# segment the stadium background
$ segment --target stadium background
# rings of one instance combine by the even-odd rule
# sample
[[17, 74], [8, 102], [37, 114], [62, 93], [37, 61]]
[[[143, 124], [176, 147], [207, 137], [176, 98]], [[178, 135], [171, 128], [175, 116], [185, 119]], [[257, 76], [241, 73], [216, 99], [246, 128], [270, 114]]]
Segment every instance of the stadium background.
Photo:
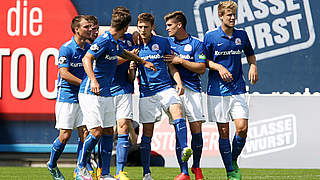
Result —
[[[129, 8], [133, 17], [131, 25], [135, 26], [137, 14], [144, 12], [150, 12], [155, 16], [156, 33], [167, 37], [163, 16], [169, 12], [176, 10], [181, 10], [186, 14], [188, 22], [187, 31], [192, 35], [200, 38], [210, 27], [217, 26], [217, 22], [214, 9], [219, 1], [211, 0], [184, 1], [180, 0], [144, 1], [139, 0], [131, 1], [65, 0], [49, 1], [17, 0], [13, 1], [1, 1], [0, 18], [1, 25], [0, 30], [0, 71], [0, 151], [29, 153], [34, 152], [44, 153], [48, 152], [52, 142], [58, 133], [54, 128], [54, 112], [55, 84], [57, 69], [55, 63], [59, 46], [72, 36], [70, 25], [71, 19], [78, 14], [91, 14], [98, 17], [100, 25], [106, 26], [110, 24], [111, 14], [113, 8], [121, 5]], [[265, 167], [283, 167], [319, 168], [319, 143], [313, 144], [312, 135], [320, 124], [317, 120], [320, 99], [319, 94], [320, 84], [318, 78], [320, 74], [320, 65], [318, 52], [320, 48], [319, 37], [319, 8], [320, 2], [315, 0], [284, 0], [267, 2], [238, 0], [242, 12], [238, 16], [238, 27], [243, 28], [251, 32], [251, 40], [258, 56], [259, 82], [254, 86], [249, 86], [251, 118], [250, 126], [260, 132], [261, 136], [251, 137], [257, 144], [275, 138], [283, 139], [290, 138], [285, 144], [272, 145], [268, 148], [246, 149], [241, 163], [246, 166]], [[206, 159], [202, 162], [204, 166], [213, 167], [221, 167], [221, 162], [214, 159], [219, 158], [215, 144], [217, 135], [214, 124], [206, 124], [208, 135], [208, 148], [205, 152]], [[75, 133], [65, 151], [73, 153], [76, 149], [76, 138]], [[166, 166], [175, 166], [175, 159], [168, 153]], [[270, 160], [279, 159], [279, 161], [267, 164], [254, 164], [258, 160]], [[265, 132], [262, 128], [274, 126], [279, 127], [284, 126], [272, 133], [269, 127]], [[249, 66], [244, 63], [245, 77]], [[165, 152], [169, 149], [157, 149], [161, 152]], [[206, 79], [204, 75], [203, 79], [204, 89]], [[166, 132], [161, 129], [162, 135], [171, 132]], [[305, 159], [299, 158], [303, 152]]]

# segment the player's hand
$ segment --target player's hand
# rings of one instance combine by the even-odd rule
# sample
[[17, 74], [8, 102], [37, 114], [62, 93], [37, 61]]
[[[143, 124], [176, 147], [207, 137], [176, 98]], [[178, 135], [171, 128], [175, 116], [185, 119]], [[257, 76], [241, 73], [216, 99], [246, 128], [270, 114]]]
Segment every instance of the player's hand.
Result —
[[153, 63], [149, 62], [144, 60], [142, 63], [145, 67], [154, 71], [155, 72], [157, 72], [157, 70], [154, 65]]
[[131, 70], [135, 70], [136, 66], [136, 62], [134, 61], [130, 61], [129, 69]]
[[248, 74], [248, 78], [251, 84], [254, 85], [258, 80], [258, 73], [256, 64], [251, 64], [250, 67]]
[[140, 48], [136, 48], [130, 51], [130, 52], [134, 54], [138, 55], [140, 50], [138, 49]]
[[181, 83], [180, 85], [176, 85], [176, 90], [179, 96], [184, 94], [184, 87]]
[[132, 33], [132, 39], [134, 44], [137, 45], [139, 45], [143, 43], [141, 42], [142, 40], [140, 36], [139, 32], [135, 31]]
[[232, 74], [223, 66], [221, 64], [218, 70], [219, 73], [221, 78], [222, 78], [222, 80], [226, 82], [230, 82], [233, 81], [233, 77]]
[[91, 83], [91, 93], [92, 91], [95, 95], [99, 96], [100, 94], [100, 86], [98, 82], [96, 81], [98, 80], [92, 80]]
[[165, 62], [169, 62], [173, 64], [182, 64], [183, 59], [177, 56], [173, 55], [165, 55], [163, 58]]

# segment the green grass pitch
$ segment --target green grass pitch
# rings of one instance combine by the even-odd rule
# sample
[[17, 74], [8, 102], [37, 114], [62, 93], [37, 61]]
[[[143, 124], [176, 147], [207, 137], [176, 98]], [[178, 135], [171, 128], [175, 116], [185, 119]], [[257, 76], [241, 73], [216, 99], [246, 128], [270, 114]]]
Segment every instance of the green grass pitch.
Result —
[[[243, 176], [242, 180], [307, 180], [320, 180], [320, 169], [241, 169]], [[46, 168], [20, 167], [0, 167], [0, 180], [50, 180], [51, 176]], [[173, 168], [151, 167], [152, 175], [155, 180], [173, 180], [175, 176], [179, 173], [179, 168]], [[225, 170], [221, 168], [203, 168], [202, 170], [206, 180], [226, 180], [226, 175]], [[126, 167], [125, 169], [128, 173], [130, 180], [142, 180], [142, 167]], [[73, 168], [61, 168], [61, 170], [67, 180], [72, 180]], [[111, 167], [111, 173], [115, 173], [115, 167]], [[194, 175], [190, 172], [191, 180], [194, 179]]]

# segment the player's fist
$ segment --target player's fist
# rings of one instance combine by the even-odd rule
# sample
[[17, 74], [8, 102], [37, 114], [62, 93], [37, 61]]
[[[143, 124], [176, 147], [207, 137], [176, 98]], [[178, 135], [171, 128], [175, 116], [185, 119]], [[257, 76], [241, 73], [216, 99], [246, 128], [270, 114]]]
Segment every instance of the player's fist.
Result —
[[154, 71], [155, 72], [157, 72], [157, 70], [154, 65], [153, 63], [149, 62], [144, 60], [142, 63], [145, 67]]

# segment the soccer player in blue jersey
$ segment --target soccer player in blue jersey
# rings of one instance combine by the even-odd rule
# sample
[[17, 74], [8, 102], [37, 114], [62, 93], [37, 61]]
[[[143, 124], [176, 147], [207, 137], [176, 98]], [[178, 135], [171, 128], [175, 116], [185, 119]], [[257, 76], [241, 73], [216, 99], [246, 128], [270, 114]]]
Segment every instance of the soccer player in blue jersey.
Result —
[[92, 44], [97, 37], [98, 37], [99, 33], [99, 25], [97, 17], [92, 15], [87, 15], [87, 16], [89, 23], [93, 24], [91, 26], [91, 32], [90, 36], [87, 40], [88, 43], [91, 44]]
[[[88, 39], [85, 41], [91, 45], [98, 36], [99, 30], [98, 18], [92, 15], [86, 15], [86, 18], [90, 24], [91, 28], [90, 35]], [[93, 168], [91, 164], [91, 157], [89, 156], [87, 161], [87, 165], [86, 166], [90, 174], [94, 177], [96, 177], [96, 173], [95, 173]], [[79, 157], [79, 155], [82, 149], [83, 145], [83, 141], [80, 140], [80, 137], [78, 140], [77, 157]], [[78, 128], [79, 133], [85, 134], [84, 135], [84, 137], [85, 139], [88, 134], [88, 129], [87, 131], [86, 126], [81, 126], [84, 128]], [[73, 176], [75, 178], [78, 171], [78, 170], [79, 169], [75, 168]]]
[[57, 180], [62, 180], [64, 177], [57, 167], [57, 161], [62, 153], [66, 144], [70, 137], [74, 128], [78, 128], [80, 140], [82, 143], [84, 139], [82, 132], [86, 130], [82, 123], [83, 116], [79, 105], [78, 96], [79, 87], [85, 74], [82, 64], [82, 59], [90, 46], [85, 40], [89, 38], [91, 31], [91, 27], [86, 16], [80, 15], [72, 19], [71, 27], [74, 34], [73, 38], [62, 45], [59, 51], [58, 65], [59, 69], [58, 88], [55, 111], [56, 119], [56, 128], [60, 130], [60, 134], [55, 140], [52, 147], [50, 158], [47, 164], [49, 170], [53, 178]]
[[[258, 79], [258, 75], [255, 55], [247, 34], [244, 30], [239, 30], [234, 28], [236, 19], [237, 4], [232, 1], [219, 2], [218, 9], [219, 17], [223, 24], [217, 29], [206, 33], [204, 39], [205, 46], [209, 69], [210, 69], [208, 81], [208, 110], [209, 120], [217, 122], [219, 134], [219, 148], [221, 156], [227, 172], [228, 179], [235, 180], [241, 179], [241, 173], [237, 164], [237, 159], [241, 152], [245, 144], [248, 126], [248, 106], [245, 97], [245, 82], [243, 78], [243, 73], [241, 59], [243, 52], [246, 56], [250, 68], [248, 74], [248, 78], [251, 84], [255, 84]], [[231, 148], [229, 137], [229, 121], [234, 121], [236, 129]]]
[[[112, 81], [112, 85], [111, 92], [114, 97], [116, 109], [117, 131], [116, 164], [117, 168], [116, 173], [116, 179], [121, 180], [129, 180], [129, 179], [124, 171], [124, 167], [127, 161], [128, 151], [130, 147], [129, 138], [129, 132], [131, 137], [136, 141], [136, 134], [131, 132], [135, 129], [132, 128], [133, 111], [132, 108], [132, 94], [134, 90], [133, 82], [136, 76], [135, 62], [133, 61], [124, 61], [122, 64], [118, 65], [115, 75]], [[128, 51], [137, 52], [136, 46], [134, 45], [131, 33], [125, 33], [124, 36], [120, 37], [118, 41], [121, 46]], [[120, 6], [113, 9], [113, 13], [120, 11], [130, 14], [130, 10], [122, 6]]]
[[119, 45], [117, 41], [127, 31], [131, 18], [130, 14], [123, 12], [112, 13], [111, 25], [110, 29], [96, 39], [82, 60], [86, 75], [80, 86], [79, 95], [79, 101], [82, 112], [83, 112], [84, 122], [90, 132], [84, 141], [83, 149], [78, 164], [79, 172], [75, 179], [82, 180], [92, 180], [92, 178], [86, 167], [86, 160], [90, 153], [97, 143], [100, 138], [101, 142], [102, 171], [100, 180], [108, 180], [115, 179], [110, 173], [110, 162], [113, 146], [113, 127], [116, 123], [114, 99], [111, 92], [112, 83], [111, 82], [116, 70], [118, 55], [125, 59], [132, 60], [143, 65], [148, 68], [156, 71], [154, 65], [125, 50]]
[[[182, 161], [186, 162], [192, 154], [192, 150], [187, 145], [187, 136], [186, 121], [182, 114], [182, 110], [180, 97], [178, 96], [184, 93], [183, 85], [179, 73], [173, 64], [164, 62], [163, 56], [171, 53], [170, 45], [168, 39], [163, 37], [152, 35], [152, 30], [154, 30], [154, 17], [149, 13], [143, 13], [138, 16], [137, 27], [143, 43], [139, 47], [139, 56], [143, 59], [154, 64], [158, 71], [154, 72], [138, 64], [139, 73], [138, 77], [140, 90], [139, 113], [139, 119], [143, 126], [143, 133], [140, 146], [141, 160], [143, 168], [143, 180], [152, 180], [150, 168], [150, 162], [151, 140], [153, 135], [154, 123], [161, 120], [161, 110], [164, 110], [173, 122], [171, 122], [175, 127], [177, 144], [179, 144], [182, 151], [178, 156]], [[174, 89], [171, 80], [170, 73], [177, 84], [176, 89]]]
[[[129, 130], [132, 129], [133, 110], [132, 109], [132, 94], [134, 91], [133, 82], [136, 76], [136, 70], [132, 64], [135, 61], [126, 61], [121, 64], [117, 66], [117, 70], [112, 82], [114, 86], [111, 88], [111, 92], [114, 97], [116, 109], [117, 131], [117, 148], [116, 163], [117, 165], [116, 178], [120, 180], [129, 180], [126, 174], [123, 170], [127, 160], [128, 152], [130, 147], [129, 138]], [[118, 40], [119, 44], [125, 49], [129, 51], [134, 51], [134, 45], [132, 39], [132, 34], [127, 33]], [[132, 132], [130, 134], [132, 137]]]
[[[191, 170], [195, 175], [195, 180], [202, 180], [203, 178], [202, 172], [199, 165], [202, 152], [203, 143], [202, 134], [202, 124], [205, 120], [204, 113], [203, 115], [200, 75], [204, 73], [206, 69], [206, 58], [204, 54], [204, 47], [201, 41], [189, 35], [186, 31], [186, 25], [187, 21], [185, 15], [180, 11], [175, 11], [166, 15], [164, 19], [166, 22], [166, 29], [170, 37], [168, 38], [174, 55], [166, 55], [165, 57], [167, 61], [175, 65], [179, 72], [184, 86], [184, 94], [180, 96], [182, 101], [183, 111], [184, 115], [188, 119], [192, 136], [191, 145], [193, 152], [193, 165]], [[178, 160], [180, 166], [181, 172], [174, 180], [185, 180], [190, 179], [187, 162], [182, 162], [179, 157]], [[176, 142], [176, 151], [178, 158], [181, 153], [181, 149]]]
[[[130, 135], [131, 142], [136, 142], [137, 138], [135, 133], [133, 133], [134, 130], [132, 126], [133, 113], [132, 110], [132, 94], [134, 89], [133, 86], [133, 82], [135, 78], [135, 74], [136, 70], [134, 61], [128, 61], [118, 56], [118, 64], [116, 72], [114, 77], [112, 81], [112, 85], [111, 92], [114, 97], [116, 109], [117, 131], [116, 163], [117, 165], [116, 179], [123, 180], [129, 180], [125, 171], [124, 173], [124, 167], [127, 161], [128, 151], [130, 147], [129, 138], [129, 133]], [[119, 38], [118, 42], [125, 50], [132, 51], [136, 50], [132, 39], [132, 35], [126, 32], [123, 36]], [[113, 9], [113, 13], [120, 11], [131, 13], [128, 9], [122, 6], [120, 6]], [[99, 155], [97, 174], [99, 178], [101, 174], [101, 159]], [[97, 152], [100, 154], [100, 151]]]

